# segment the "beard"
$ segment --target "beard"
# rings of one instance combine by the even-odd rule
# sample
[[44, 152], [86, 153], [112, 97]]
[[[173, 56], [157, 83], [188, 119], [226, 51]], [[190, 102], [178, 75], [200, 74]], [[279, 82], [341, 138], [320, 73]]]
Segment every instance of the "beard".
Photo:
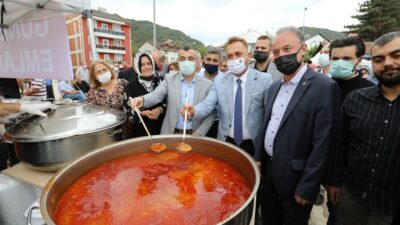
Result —
[[375, 74], [376, 77], [379, 82], [385, 86], [389, 87], [393, 87], [399, 85], [400, 85], [400, 67], [384, 67], [384, 69], [378, 73]]

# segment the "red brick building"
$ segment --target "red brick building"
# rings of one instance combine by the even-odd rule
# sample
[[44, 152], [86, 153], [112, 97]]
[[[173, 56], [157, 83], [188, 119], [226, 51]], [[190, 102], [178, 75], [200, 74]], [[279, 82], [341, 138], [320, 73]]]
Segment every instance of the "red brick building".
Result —
[[[104, 11], [93, 10], [94, 30], [94, 34], [96, 42], [96, 52], [98, 59], [103, 59], [107, 61], [111, 64], [116, 61], [126, 60], [129, 65], [132, 59], [131, 46], [131, 26], [130, 21], [123, 18], [117, 14], [110, 14]], [[81, 15], [67, 17], [67, 28], [72, 62], [74, 70], [76, 69], [85, 62], [89, 65], [92, 61], [89, 33], [87, 22], [87, 18]]]

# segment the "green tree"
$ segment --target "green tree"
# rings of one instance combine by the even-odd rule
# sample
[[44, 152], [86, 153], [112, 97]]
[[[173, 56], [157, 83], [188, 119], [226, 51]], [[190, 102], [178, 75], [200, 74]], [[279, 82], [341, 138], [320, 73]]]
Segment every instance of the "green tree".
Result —
[[393, 31], [400, 30], [400, 0], [366, 0], [365, 2], [359, 5], [358, 14], [351, 17], [358, 20], [359, 24], [344, 26], [348, 29], [347, 33], [358, 33], [358, 35], [366, 41], [372, 41], [384, 34]]
[[312, 58], [317, 54], [318, 50], [318, 46], [314, 46], [314, 47], [309, 48], [306, 52], [303, 57], [303, 60], [308, 60]]

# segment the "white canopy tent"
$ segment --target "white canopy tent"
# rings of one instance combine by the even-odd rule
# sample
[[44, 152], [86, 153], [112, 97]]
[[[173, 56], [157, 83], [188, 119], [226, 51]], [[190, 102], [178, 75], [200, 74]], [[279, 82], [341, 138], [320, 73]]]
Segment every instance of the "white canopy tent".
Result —
[[[2, 32], [0, 34], [0, 43], [5, 48], [7, 48], [7, 32], [12, 33], [13, 27], [17, 27], [20, 24], [28, 23], [38, 21], [58, 18], [66, 16], [70, 14], [84, 14], [88, 19], [88, 23], [90, 42], [95, 44], [94, 30], [94, 26], [91, 9], [90, 0], [0, 0], [1, 6], [1, 19], [0, 27]], [[97, 56], [95, 49], [95, 45], [91, 45], [92, 58], [96, 60]], [[0, 77], [4, 77], [15, 78], [8, 75], [3, 71], [0, 71]], [[7, 58], [0, 52], [0, 59], [4, 61], [0, 63], [0, 67]], [[32, 74], [31, 78], [42, 78]], [[13, 49], [8, 48], [9, 51], [13, 51]], [[58, 79], [61, 77], [54, 77], [54, 79]], [[66, 24], [65, 26], [65, 32], [66, 30]], [[44, 40], [45, 42], [50, 40]]]
[[82, 13], [86, 9], [90, 9], [90, 0], [1, 0], [2, 4], [4, 7], [6, 12], [3, 16], [3, 27], [6, 28], [20, 22], [26, 22], [35, 20], [52, 18], [60, 16], [60, 12], [66, 15], [70, 13]]

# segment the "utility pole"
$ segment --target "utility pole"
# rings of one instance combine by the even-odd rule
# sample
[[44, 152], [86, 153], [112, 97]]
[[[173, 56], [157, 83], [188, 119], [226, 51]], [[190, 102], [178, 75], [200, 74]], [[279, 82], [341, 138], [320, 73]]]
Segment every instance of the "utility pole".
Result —
[[154, 51], [156, 51], [156, 0], [153, 0], [153, 43]]
[[304, 10], [303, 22], [302, 31], [304, 35], [304, 31], [305, 27], [304, 28], [305, 24], [306, 12], [308, 8], [306, 6]]

